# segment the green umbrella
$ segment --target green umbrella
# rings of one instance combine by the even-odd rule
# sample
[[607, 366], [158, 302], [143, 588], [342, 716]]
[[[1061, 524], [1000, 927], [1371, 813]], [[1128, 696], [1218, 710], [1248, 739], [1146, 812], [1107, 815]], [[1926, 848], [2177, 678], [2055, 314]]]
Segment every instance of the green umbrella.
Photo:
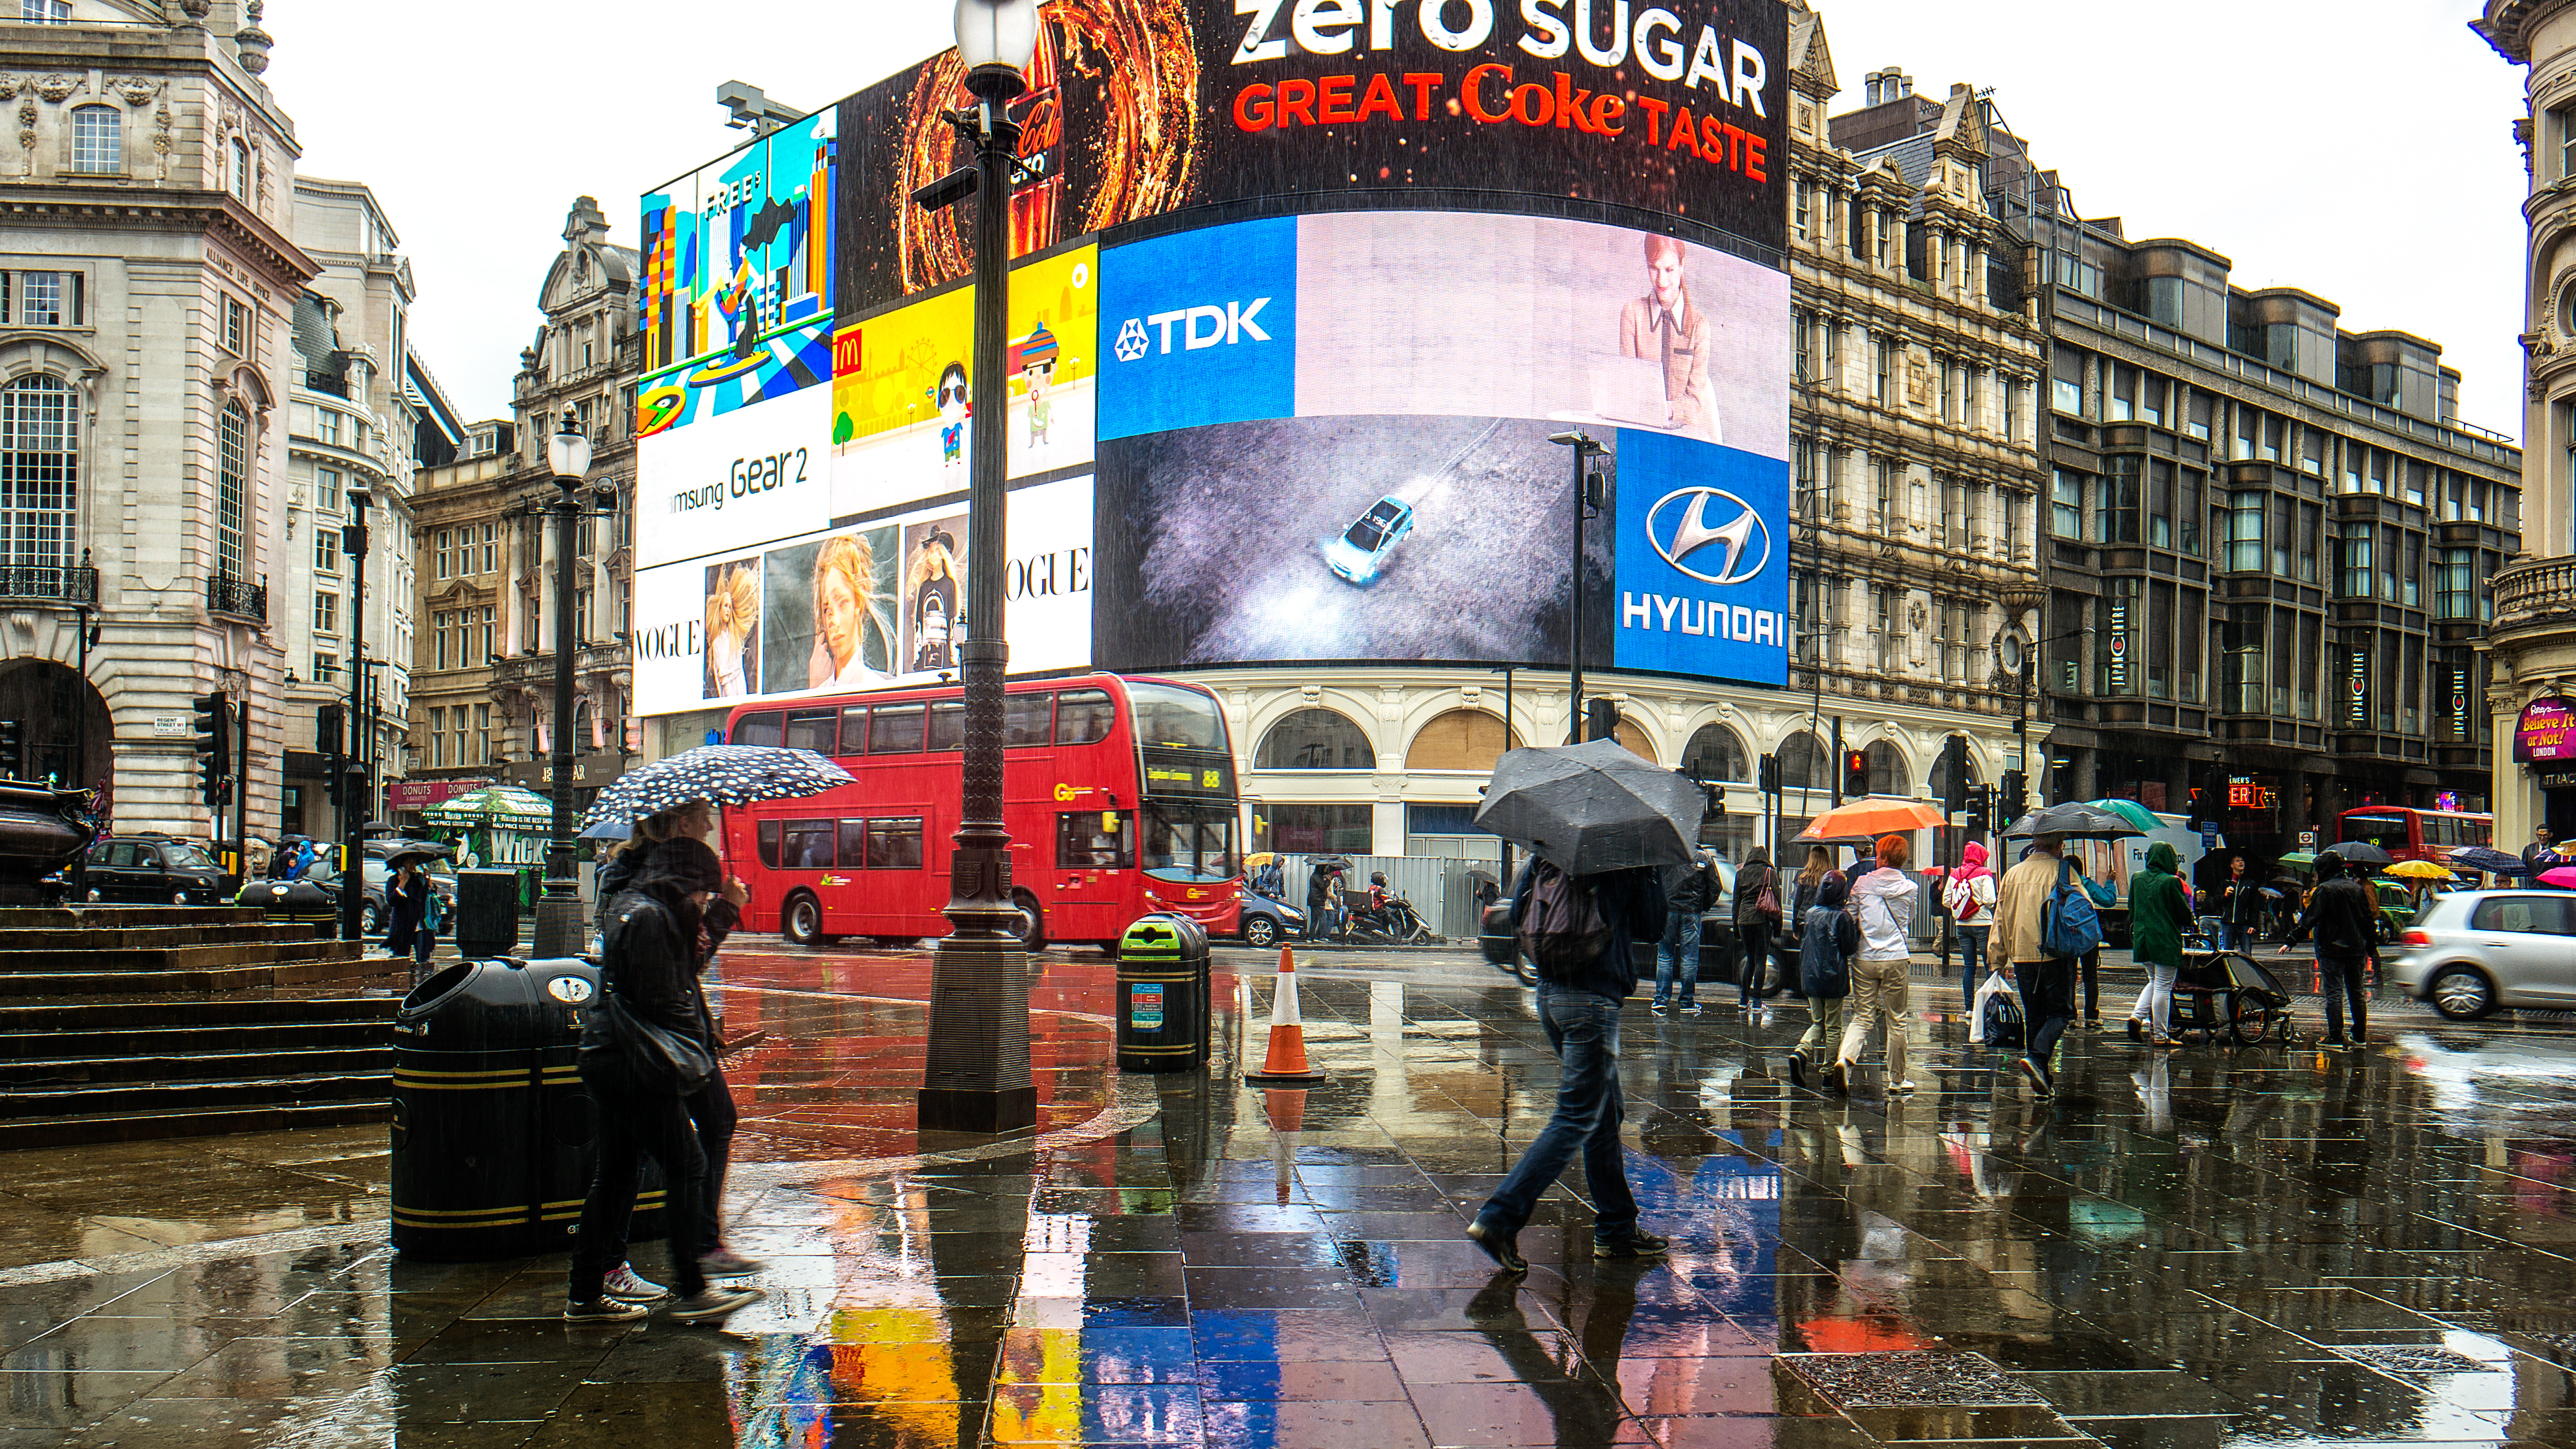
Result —
[[2160, 821], [2154, 813], [2134, 800], [2124, 799], [2100, 799], [2088, 803], [2096, 808], [2112, 812], [2142, 830], [2151, 832], [2163, 827], [2164, 822]]
[[2315, 853], [2310, 851], [2300, 851], [2281, 855], [2278, 859], [2281, 864], [2303, 867], [2312, 866], [2315, 860]]

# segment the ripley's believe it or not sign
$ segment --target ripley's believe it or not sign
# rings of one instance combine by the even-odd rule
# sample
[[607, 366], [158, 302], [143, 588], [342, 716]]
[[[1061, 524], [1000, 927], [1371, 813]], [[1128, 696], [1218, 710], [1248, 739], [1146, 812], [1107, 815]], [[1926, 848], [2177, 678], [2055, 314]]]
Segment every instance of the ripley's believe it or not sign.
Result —
[[2576, 706], [2560, 696], [2545, 696], [2525, 705], [2518, 718], [2513, 743], [2513, 757], [2516, 762], [2536, 764], [2576, 761]]
[[[1779, 685], [1787, 669], [1788, 281], [1774, 263], [1785, 225], [1785, 14], [1776, 0], [1669, 5], [1593, 0], [1059, 0], [1045, 5], [1030, 91], [1009, 108], [1022, 127], [1008, 315], [1006, 586], [1012, 671], [1177, 669], [1281, 661], [1564, 662], [1573, 589], [1585, 590], [1585, 657], [1625, 667]], [[907, 196], [965, 159], [939, 112], [966, 102], [952, 51], [645, 196], [635, 648], [641, 711], [936, 677], [957, 668], [972, 394], [971, 207], [926, 214]], [[1548, 437], [1573, 426], [1604, 442], [1614, 486], [1575, 578], [1569, 455]]]

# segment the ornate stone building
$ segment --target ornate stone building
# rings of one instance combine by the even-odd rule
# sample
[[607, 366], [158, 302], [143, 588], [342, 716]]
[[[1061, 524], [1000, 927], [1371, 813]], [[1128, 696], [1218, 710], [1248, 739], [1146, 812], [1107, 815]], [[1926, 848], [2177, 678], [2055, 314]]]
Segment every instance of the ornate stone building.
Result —
[[2496, 840], [2509, 849], [2528, 839], [2534, 826], [2547, 823], [2562, 839], [2576, 832], [2576, 759], [2516, 759], [2515, 735], [2524, 710], [2538, 700], [2576, 699], [2576, 0], [2489, 0], [2474, 28], [2507, 60], [2526, 69], [2527, 113], [2514, 123], [2529, 178], [2525, 327], [2520, 337], [2527, 354], [2522, 489], [2527, 504], [2519, 554], [2492, 579], [2494, 616], [2485, 644], [2492, 667], [2483, 720], [2496, 738], [2491, 767]]
[[634, 323], [638, 254], [608, 242], [609, 225], [594, 199], [584, 196], [568, 212], [563, 249], [549, 267], [538, 301], [545, 320], [519, 362], [512, 418], [473, 424], [457, 461], [425, 472], [415, 496], [419, 550], [410, 746], [414, 777], [426, 780], [504, 778], [545, 790], [551, 741], [556, 587], [552, 528], [537, 510], [558, 495], [545, 466], [545, 441], [569, 411], [594, 443], [593, 482], [614, 482], [621, 494], [615, 517], [585, 519], [579, 551], [581, 584], [572, 601], [581, 645], [576, 660], [575, 748], [581, 801], [631, 763], [638, 750], [627, 634], [632, 595], [633, 395], [642, 355]]
[[218, 833], [199, 795], [190, 730], [192, 697], [221, 689], [252, 704], [249, 826], [257, 834], [277, 827], [286, 671], [300, 662], [275, 628], [273, 592], [301, 574], [308, 539], [289, 539], [288, 409], [298, 362], [289, 333], [295, 305], [320, 268], [295, 244], [295, 129], [262, 79], [272, 41], [255, 23], [260, 6], [198, 0], [77, 0], [14, 8], [0, 26], [0, 92], [15, 123], [0, 143], [0, 525], [0, 714], [24, 729], [27, 756], [0, 769], [108, 786], [114, 829]]

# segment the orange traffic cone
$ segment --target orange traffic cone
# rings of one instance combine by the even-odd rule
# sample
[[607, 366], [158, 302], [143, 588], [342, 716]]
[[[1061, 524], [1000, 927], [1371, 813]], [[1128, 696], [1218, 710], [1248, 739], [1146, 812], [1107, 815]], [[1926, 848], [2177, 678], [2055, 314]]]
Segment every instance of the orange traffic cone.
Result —
[[1305, 1048], [1294, 973], [1293, 951], [1283, 946], [1273, 999], [1269, 1040], [1264, 1068], [1245, 1077], [1248, 1082], [1286, 1085], [1309, 1084], [1326, 1080], [1325, 1075], [1311, 1068]]

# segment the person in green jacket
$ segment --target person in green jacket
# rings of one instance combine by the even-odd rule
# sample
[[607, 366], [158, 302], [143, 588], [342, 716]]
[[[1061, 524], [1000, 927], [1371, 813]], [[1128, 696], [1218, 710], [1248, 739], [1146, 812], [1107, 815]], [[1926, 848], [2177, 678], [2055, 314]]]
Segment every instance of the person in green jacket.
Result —
[[2169, 1030], [2172, 995], [2182, 958], [2182, 934], [2192, 912], [2186, 890], [2178, 875], [2179, 858], [2172, 844], [2158, 841], [2149, 848], [2143, 872], [2131, 881], [2129, 914], [2132, 957], [2148, 972], [2148, 982], [2131, 1014], [2148, 1024], [2155, 1047], [2175, 1046]]

